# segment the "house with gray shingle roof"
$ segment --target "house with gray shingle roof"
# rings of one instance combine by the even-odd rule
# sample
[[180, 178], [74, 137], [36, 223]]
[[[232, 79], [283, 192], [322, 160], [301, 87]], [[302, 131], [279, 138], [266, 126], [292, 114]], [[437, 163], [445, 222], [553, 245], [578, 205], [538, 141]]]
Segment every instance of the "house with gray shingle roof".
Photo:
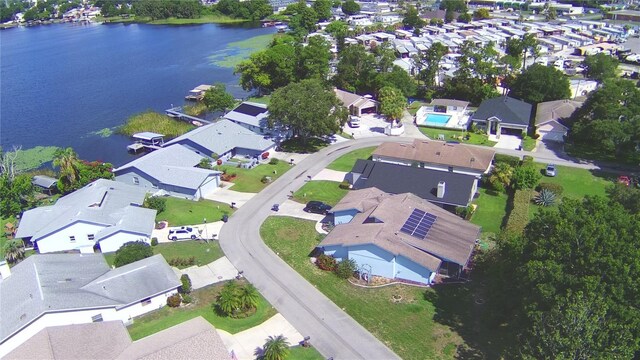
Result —
[[480, 105], [476, 112], [472, 115], [472, 122], [478, 127], [486, 130], [488, 134], [494, 134], [499, 138], [500, 134], [519, 135], [527, 131], [531, 121], [532, 111], [532, 105], [526, 102], [506, 96], [501, 96], [495, 98], [484, 100]]
[[165, 306], [167, 297], [176, 293], [181, 283], [162, 255], [156, 255], [112, 270], [101, 254], [45, 254], [31, 256], [12, 268], [9, 276], [5, 276], [0, 282], [0, 358], [4, 356], [45, 328], [52, 326], [108, 321], [129, 322], [132, 318]]
[[114, 252], [128, 241], [149, 241], [155, 222], [156, 210], [142, 208], [146, 193], [144, 189], [114, 181], [103, 179], [99, 179], [76, 191], [60, 198], [54, 205], [40, 207], [26, 211], [22, 215], [15, 237], [20, 238], [28, 244], [32, 243], [40, 253], [64, 251], [79, 251], [85, 253], [93, 253], [96, 248], [104, 252]]

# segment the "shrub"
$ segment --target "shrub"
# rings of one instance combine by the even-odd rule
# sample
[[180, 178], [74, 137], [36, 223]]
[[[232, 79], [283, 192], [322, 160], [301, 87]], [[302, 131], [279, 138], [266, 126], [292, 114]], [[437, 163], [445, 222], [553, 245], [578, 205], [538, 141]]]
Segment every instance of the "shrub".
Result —
[[339, 188], [348, 190], [352, 187], [351, 186], [348, 181], [344, 180], [339, 184]]
[[166, 198], [157, 196], [149, 196], [147, 195], [143, 203], [143, 207], [151, 209], [155, 209], [159, 213], [163, 212], [166, 208]]
[[270, 183], [272, 180], [273, 179], [269, 176], [265, 175], [261, 178], [261, 182], [264, 184]]
[[171, 258], [168, 262], [169, 265], [175, 267], [186, 267], [190, 266], [195, 265], [196, 261], [194, 256], [190, 256], [192, 257], [177, 257]]
[[342, 279], [347, 279], [351, 277], [356, 270], [357, 269], [357, 265], [354, 260], [350, 259], [345, 259], [338, 263], [336, 267], [335, 272], [338, 277]]
[[555, 194], [551, 191], [547, 189], [543, 189], [535, 198], [534, 200], [537, 205], [546, 206], [552, 206], [555, 202], [556, 198], [556, 194]]
[[183, 274], [180, 279], [182, 284], [178, 291], [182, 293], [183, 294], [188, 294], [191, 292], [192, 288], [192, 284], [190, 278], [187, 274]]
[[116, 251], [115, 255], [114, 262], [115, 267], [120, 267], [151, 256], [153, 255], [153, 251], [148, 243], [141, 241], [133, 241], [126, 243]]
[[187, 304], [189, 304], [193, 302], [193, 298], [188, 294], [182, 294], [182, 303]]
[[334, 271], [336, 268], [337, 263], [335, 258], [332, 258], [334, 257], [323, 254], [319, 255], [316, 260], [316, 264], [321, 270], [330, 271]]
[[514, 169], [511, 185], [514, 189], [518, 190], [527, 189], [531, 189], [535, 188], [542, 176], [538, 170], [534, 166], [528, 165], [522, 165]]
[[534, 158], [532, 156], [528, 155], [524, 155], [522, 160], [522, 164], [524, 165], [528, 164], [533, 163]]
[[520, 158], [516, 156], [513, 156], [501, 154], [496, 154], [494, 157], [494, 161], [497, 163], [506, 163], [508, 164], [512, 167], [516, 167], [520, 165]]
[[170, 307], [179, 307], [182, 301], [180, 294], [176, 294], [169, 296], [167, 299], [167, 305]]
[[509, 213], [505, 229], [510, 232], [521, 234], [529, 221], [529, 207], [531, 199], [531, 190], [518, 190], [513, 193], [509, 200], [509, 207], [511, 210]]
[[278, 158], [274, 158], [272, 157], [269, 162], [270, 165], [277, 165], [279, 163], [279, 159]]
[[456, 207], [455, 211], [457, 215], [466, 220], [469, 220], [473, 214], [474, 210], [472, 206], [464, 207], [459, 206], [461, 207]]
[[563, 191], [563, 186], [559, 184], [553, 183], [541, 182], [536, 188], [536, 190], [540, 192], [546, 189], [554, 193], [558, 197], [562, 195]]
[[155, 246], [158, 245], [158, 239], [155, 237], [154, 236], [151, 240], [151, 246]]

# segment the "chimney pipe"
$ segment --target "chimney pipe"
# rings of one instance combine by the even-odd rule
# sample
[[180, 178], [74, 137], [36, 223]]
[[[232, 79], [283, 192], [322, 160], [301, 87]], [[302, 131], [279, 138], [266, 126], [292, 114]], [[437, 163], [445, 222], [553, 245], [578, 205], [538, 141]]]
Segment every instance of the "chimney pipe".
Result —
[[443, 181], [439, 181], [437, 188], [437, 198], [443, 199], [445, 192], [445, 182]]
[[0, 261], [0, 279], [6, 279], [11, 275], [11, 271], [9, 266], [7, 262], [5, 261]]

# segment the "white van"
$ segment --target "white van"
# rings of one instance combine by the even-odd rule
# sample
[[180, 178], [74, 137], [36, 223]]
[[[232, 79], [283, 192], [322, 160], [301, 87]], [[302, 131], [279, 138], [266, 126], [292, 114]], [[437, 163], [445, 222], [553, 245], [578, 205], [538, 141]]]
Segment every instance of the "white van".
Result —
[[349, 125], [352, 128], [359, 128], [360, 126], [361, 120], [359, 117], [355, 116], [351, 115], [353, 116], [350, 116]]

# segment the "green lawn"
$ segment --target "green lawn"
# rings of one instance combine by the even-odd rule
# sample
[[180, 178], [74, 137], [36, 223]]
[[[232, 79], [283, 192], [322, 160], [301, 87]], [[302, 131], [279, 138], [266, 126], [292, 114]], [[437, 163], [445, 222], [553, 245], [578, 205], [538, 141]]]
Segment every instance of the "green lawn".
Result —
[[308, 347], [294, 346], [290, 348], [290, 353], [287, 359], [296, 360], [322, 360], [326, 359], [312, 346]]
[[266, 104], [264, 105], [269, 105], [270, 101], [270, 95], [263, 95], [265, 96], [255, 97], [251, 97], [246, 100], [247, 101], [257, 103]]
[[316, 138], [307, 139], [304, 143], [297, 137], [285, 140], [281, 143], [281, 147], [285, 152], [302, 153], [312, 153], [316, 152], [330, 144], [328, 142], [322, 139]]
[[506, 193], [495, 193], [484, 188], [480, 188], [478, 189], [480, 196], [472, 202], [477, 205], [476, 211], [471, 218], [471, 222], [482, 227], [483, 233], [498, 233], [501, 228], [504, 216], [506, 215], [506, 210], [508, 197]]
[[228, 204], [207, 200], [194, 201], [172, 197], [166, 197], [166, 209], [162, 212], [157, 214], [156, 221], [168, 221], [170, 226], [178, 226], [202, 224], [205, 218], [209, 222], [221, 220], [222, 216], [225, 214], [230, 216], [234, 211]]
[[357, 159], [366, 159], [370, 158], [372, 153], [377, 147], [367, 147], [361, 149], [355, 150], [344, 155], [333, 161], [327, 168], [332, 170], [349, 172], [353, 167]]
[[[224, 256], [221, 247], [217, 241], [209, 241], [208, 243], [201, 241], [187, 240], [185, 241], [167, 243], [161, 243], [153, 247], [154, 254], [162, 254], [165, 260], [169, 261], [173, 258], [181, 257], [184, 258], [195, 257], [196, 261], [196, 265], [201, 266], [208, 264]], [[115, 253], [106, 253], [104, 255], [105, 259], [109, 265], [112, 265], [115, 257]]]
[[[581, 198], [587, 195], [591, 195], [606, 196], [606, 187], [612, 184], [616, 177], [614, 174], [598, 174], [595, 177], [591, 170], [562, 166], [556, 166], [557, 172], [557, 176], [553, 177], [542, 176], [541, 182], [556, 183], [562, 185], [564, 189], [563, 196], [575, 198]], [[535, 163], [535, 166], [542, 172], [547, 164]]]
[[[367, 289], [356, 287], [328, 272], [320, 270], [309, 261], [308, 254], [316, 246], [320, 240], [313, 221], [284, 217], [269, 217], [262, 226], [261, 235], [267, 245], [273, 250], [287, 263], [375, 336], [386, 344], [403, 359], [455, 359], [458, 346], [466, 347], [463, 338], [451, 328], [467, 329], [474, 340], [483, 337], [494, 338], [495, 343], [500, 340], [486, 329], [476, 330], [469, 329], [472, 297], [466, 289], [443, 287], [444, 291], [396, 285], [375, 289]], [[399, 303], [392, 303], [392, 295], [401, 295], [403, 300]]]
[[407, 108], [408, 112], [413, 116], [415, 116], [420, 107], [427, 105], [427, 103], [420, 101], [413, 101]]
[[[492, 147], [497, 143], [489, 140], [488, 141], [488, 136], [484, 134], [479, 134], [458, 130], [452, 130], [419, 126], [420, 131], [431, 139], [438, 140], [438, 135], [443, 134], [445, 138], [445, 141], [457, 141], [463, 143], [481, 145]], [[469, 140], [464, 140], [464, 135], [468, 134], [470, 136]]]
[[220, 283], [193, 291], [191, 295], [195, 301], [188, 306], [177, 308], [164, 307], [161, 309], [134, 319], [134, 323], [128, 327], [129, 334], [134, 341], [150, 335], [201, 315], [215, 327], [226, 331], [233, 334], [250, 328], [260, 324], [273, 316], [278, 312], [260, 295], [256, 313], [249, 317], [242, 319], [235, 319], [228, 317], [218, 315], [211, 306], [214, 302], [224, 283]]
[[259, 165], [251, 169], [245, 169], [224, 165], [215, 167], [217, 170], [224, 171], [228, 174], [237, 174], [236, 178], [231, 181], [235, 184], [230, 190], [241, 192], [258, 193], [269, 184], [262, 183], [261, 181], [264, 176], [268, 176], [275, 180], [291, 168], [291, 165], [285, 161], [279, 161], [276, 165], [266, 164]]
[[522, 147], [524, 151], [532, 151], [535, 147], [537, 143], [537, 140], [530, 137], [525, 138], [527, 139], [522, 140]]
[[301, 203], [306, 203], [312, 200], [321, 201], [332, 206], [336, 205], [343, 197], [347, 194], [348, 190], [342, 189], [339, 186], [340, 183], [332, 181], [321, 180], [319, 181], [310, 181], [306, 183], [299, 190], [294, 193], [294, 200]]

